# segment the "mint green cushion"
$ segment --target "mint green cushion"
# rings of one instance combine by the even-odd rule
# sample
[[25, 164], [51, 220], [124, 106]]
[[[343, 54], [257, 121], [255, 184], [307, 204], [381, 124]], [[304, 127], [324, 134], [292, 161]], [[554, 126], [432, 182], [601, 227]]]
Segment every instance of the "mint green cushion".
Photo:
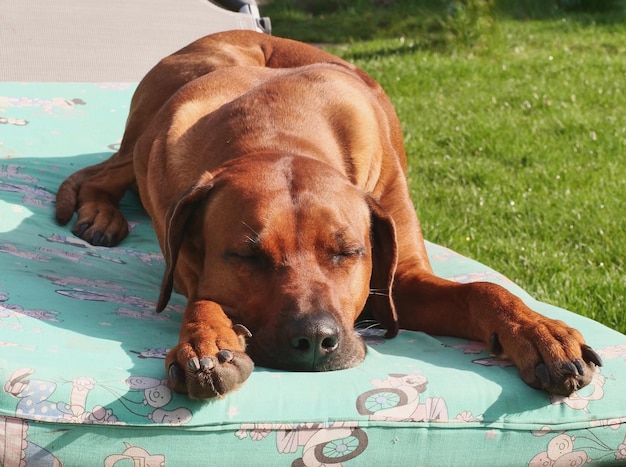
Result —
[[487, 280], [497, 282], [517, 293], [534, 309], [578, 327], [606, 362], [589, 386], [568, 398], [553, 397], [525, 386], [515, 368], [490, 356], [485, 346], [463, 340], [404, 331], [395, 339], [385, 341], [380, 330], [361, 330], [369, 345], [366, 361], [354, 369], [325, 373], [291, 373], [257, 368], [244, 387], [222, 399], [202, 404], [172, 393], [165, 385], [163, 356], [176, 342], [185, 299], [176, 295], [161, 315], [154, 312], [164, 265], [150, 222], [134, 194], [124, 198], [123, 209], [131, 223], [132, 234], [115, 249], [93, 247], [72, 236], [68, 226], [59, 226], [54, 219], [54, 195], [60, 182], [73, 171], [109, 157], [119, 143], [134, 84], [6, 84], [0, 84], [0, 466], [88, 466], [311, 465], [538, 465], [626, 464], [626, 336], [573, 313], [536, 301], [496, 271], [437, 245], [427, 244], [437, 274], [459, 281]]

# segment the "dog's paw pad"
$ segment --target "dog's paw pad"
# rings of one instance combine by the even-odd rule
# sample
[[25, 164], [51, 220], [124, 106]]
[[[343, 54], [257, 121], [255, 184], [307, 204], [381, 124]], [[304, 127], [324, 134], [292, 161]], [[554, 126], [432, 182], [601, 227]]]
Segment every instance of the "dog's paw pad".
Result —
[[253, 370], [254, 364], [248, 355], [242, 352], [224, 349], [219, 351], [213, 356], [192, 357], [184, 360], [184, 364], [179, 363], [176, 352], [167, 360], [172, 360], [168, 367], [168, 384], [174, 391], [187, 394], [194, 399], [209, 399], [223, 396], [227, 393], [237, 389], [249, 376]]
[[563, 395], [569, 395], [575, 391], [587, 385], [591, 382], [596, 366], [601, 366], [601, 359], [596, 359], [598, 363], [594, 362], [584, 362], [580, 359], [576, 358], [571, 361], [566, 361], [554, 362], [549, 365], [543, 362], [537, 365], [534, 372], [539, 384], [530, 384], [533, 386], [539, 387], [552, 394]]

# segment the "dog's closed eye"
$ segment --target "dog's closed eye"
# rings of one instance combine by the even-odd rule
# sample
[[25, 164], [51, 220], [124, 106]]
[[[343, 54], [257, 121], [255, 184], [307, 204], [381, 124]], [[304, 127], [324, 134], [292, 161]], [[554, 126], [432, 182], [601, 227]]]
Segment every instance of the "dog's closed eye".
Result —
[[344, 249], [337, 251], [331, 252], [331, 259], [334, 264], [339, 265], [349, 260], [359, 259], [365, 255], [365, 247], [357, 247]]
[[258, 270], [270, 268], [271, 262], [267, 256], [261, 252], [251, 251], [236, 251], [232, 250], [226, 252], [224, 256], [227, 261], [237, 266], [241, 266], [253, 268]]

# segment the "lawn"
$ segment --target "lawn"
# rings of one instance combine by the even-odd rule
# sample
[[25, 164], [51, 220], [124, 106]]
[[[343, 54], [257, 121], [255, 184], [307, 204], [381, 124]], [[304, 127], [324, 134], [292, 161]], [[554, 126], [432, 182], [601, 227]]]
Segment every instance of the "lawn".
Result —
[[392, 98], [403, 124], [410, 168], [408, 178], [426, 238], [490, 265], [521, 285], [536, 298], [581, 313], [626, 334], [626, 16], [619, 2], [595, 2], [612, 7], [600, 8], [590, 0], [570, 0], [567, 4], [586, 8], [562, 8], [550, 2], [504, 2], [506, 9], [489, 1], [448, 2], [393, 0], [357, 0], [349, 2], [274, 0], [262, 12], [271, 16], [275, 34], [318, 43], [364, 68], [382, 84]]

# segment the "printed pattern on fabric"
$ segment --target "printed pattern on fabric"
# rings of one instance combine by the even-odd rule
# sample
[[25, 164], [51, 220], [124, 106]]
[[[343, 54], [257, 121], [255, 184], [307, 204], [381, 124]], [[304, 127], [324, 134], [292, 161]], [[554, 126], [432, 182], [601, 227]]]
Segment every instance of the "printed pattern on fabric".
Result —
[[553, 397], [526, 387], [509, 361], [496, 359], [482, 343], [405, 331], [389, 341], [373, 323], [360, 323], [357, 329], [369, 347], [365, 362], [357, 368], [329, 373], [290, 373], [257, 368], [243, 388], [223, 398], [205, 404], [171, 392], [165, 381], [164, 357], [177, 340], [185, 299], [175, 294], [163, 314], [154, 313], [164, 262], [149, 219], [133, 193], [123, 198], [122, 209], [130, 222], [131, 235], [115, 248], [94, 247], [70, 234], [70, 226], [59, 226], [54, 219], [55, 191], [63, 179], [77, 169], [107, 159], [118, 147], [134, 85], [122, 84], [13, 84], [0, 84], [0, 464], [4, 467], [52, 466], [197, 465], [241, 465], [241, 459], [255, 459], [255, 465], [290, 465], [299, 466], [427, 464], [499, 465], [501, 453], [515, 453], [514, 465], [548, 466], [597, 464], [626, 465], [626, 337], [570, 312], [536, 301], [503, 275], [446, 248], [428, 243], [427, 250], [437, 274], [459, 282], [487, 280], [506, 286], [538, 311], [580, 327], [605, 362], [588, 386], [568, 397]]
[[[366, 450], [368, 445], [368, 437], [365, 431], [355, 423], [347, 423], [338, 422], [329, 424], [318, 424], [320, 423], [286, 425], [276, 424], [258, 424], [242, 425], [235, 435], [242, 440], [248, 438], [253, 441], [262, 441], [270, 437], [274, 437], [276, 450], [279, 454], [288, 455], [292, 460], [291, 466], [341, 466], [346, 462], [356, 458]], [[296, 452], [300, 452], [302, 457], [293, 458]]]
[[[533, 432], [534, 436], [548, 438], [545, 450], [533, 457], [528, 464], [529, 467], [548, 467], [569, 466], [576, 467], [588, 464], [596, 465], [600, 463], [617, 462], [616, 466], [626, 464], [626, 437], [617, 447], [613, 447], [602, 440], [602, 438], [588, 429], [574, 435], [567, 432], [554, 432], [551, 428], [547, 427], [541, 431]], [[624, 422], [622, 419], [606, 427], [617, 431]]]
[[166, 424], [176, 426], [188, 423], [192, 417], [190, 410], [183, 407], [170, 409], [168, 405], [172, 399], [172, 393], [165, 381], [147, 377], [132, 376], [125, 380], [129, 392], [121, 395], [116, 388], [98, 382], [91, 377], [80, 377], [64, 383], [70, 386], [69, 398], [65, 400], [55, 400], [55, 391], [60, 383], [32, 378], [34, 371], [28, 368], [20, 368], [13, 373], [4, 385], [4, 391], [18, 400], [14, 415], [32, 420], [60, 423], [109, 424], [127, 424], [116, 415], [120, 411], [98, 405], [91, 406], [88, 400], [90, 394], [97, 386], [116, 396], [122, 407], [122, 414], [127, 413], [147, 419], [156, 424]]

